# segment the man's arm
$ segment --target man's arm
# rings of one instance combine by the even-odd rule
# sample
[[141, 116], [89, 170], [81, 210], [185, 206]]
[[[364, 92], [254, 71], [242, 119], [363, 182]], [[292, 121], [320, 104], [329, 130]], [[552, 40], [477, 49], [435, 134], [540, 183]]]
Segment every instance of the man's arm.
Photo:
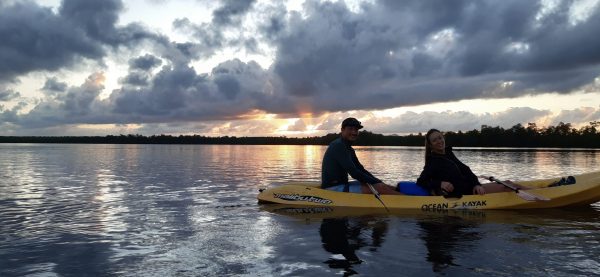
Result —
[[382, 181], [376, 178], [362, 167], [361, 163], [356, 164], [353, 160], [353, 154], [351, 150], [345, 149], [343, 145], [336, 145], [335, 151], [336, 155], [335, 156], [337, 161], [348, 173], [353, 178], [363, 183], [376, 184]]
[[364, 167], [360, 162], [357, 157], [354, 151], [352, 151], [351, 155], [353, 163], [355, 164], [357, 168], [365, 174], [366, 174], [376, 179], [377, 179], [376, 177], [367, 170]]

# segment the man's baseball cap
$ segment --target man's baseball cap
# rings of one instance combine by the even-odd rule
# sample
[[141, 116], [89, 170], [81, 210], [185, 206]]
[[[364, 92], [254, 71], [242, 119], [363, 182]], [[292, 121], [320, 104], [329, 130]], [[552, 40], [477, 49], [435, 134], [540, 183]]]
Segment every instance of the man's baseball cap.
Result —
[[363, 128], [360, 121], [359, 121], [355, 118], [350, 117], [343, 120], [342, 124], [342, 128], [346, 127], [347, 126], [351, 126], [356, 127], [359, 129]]

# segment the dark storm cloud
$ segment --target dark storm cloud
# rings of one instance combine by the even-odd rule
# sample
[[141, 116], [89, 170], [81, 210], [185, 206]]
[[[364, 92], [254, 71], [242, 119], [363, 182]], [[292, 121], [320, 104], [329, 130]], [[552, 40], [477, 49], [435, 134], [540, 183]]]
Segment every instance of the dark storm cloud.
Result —
[[104, 88], [103, 84], [104, 78], [103, 73], [94, 73], [88, 77], [82, 85], [69, 87], [64, 92], [58, 93], [48, 93], [46, 99], [37, 103], [29, 112], [23, 115], [18, 115], [19, 111], [26, 107], [26, 103], [21, 103], [14, 107], [9, 113], [5, 112], [0, 119], [0, 121], [10, 122], [25, 128], [42, 128], [62, 125], [67, 124], [90, 123], [100, 123], [110, 117], [105, 114], [105, 107], [98, 97]]
[[148, 74], [141, 72], [130, 72], [128, 75], [123, 78], [119, 79], [119, 82], [123, 84], [131, 85], [136, 86], [144, 86], [148, 84], [149, 80]]
[[50, 93], [65, 92], [68, 86], [67, 83], [58, 81], [59, 80], [55, 77], [50, 77], [52, 78], [47, 78], [42, 90], [47, 92]]
[[161, 65], [162, 61], [158, 58], [152, 55], [148, 54], [144, 55], [137, 58], [129, 60], [129, 67], [133, 69], [148, 70]]
[[[569, 11], [573, 2], [569, 1], [560, 2], [558, 7], [549, 15], [536, 21], [541, 4], [533, 1], [513, 1], [500, 3], [485, 1], [470, 3], [477, 7], [468, 13], [467, 8], [472, 6], [464, 6], [465, 11], [460, 14], [455, 23], [448, 24], [462, 35], [462, 50], [458, 51], [453, 55], [448, 57], [451, 63], [461, 64], [459, 72], [463, 75], [475, 75], [507, 71], [536, 72], [562, 71], [590, 65], [595, 66], [600, 62], [600, 54], [596, 50], [600, 45], [600, 39], [597, 35], [600, 25], [600, 14], [597, 6], [592, 12], [588, 19], [574, 26], [570, 21]], [[522, 43], [527, 49], [521, 51], [510, 51], [507, 47], [512, 43]]]
[[373, 4], [363, 4], [358, 12], [351, 12], [343, 2], [329, 2], [319, 3], [310, 1], [305, 15], [291, 14], [285, 32], [274, 41], [278, 50], [276, 59], [272, 67], [276, 75], [280, 77], [286, 93], [293, 97], [302, 98], [317, 110], [340, 111], [351, 109], [376, 109], [465, 99], [515, 97], [527, 94], [550, 92], [568, 93], [590, 83], [600, 72], [600, 39], [600, 14], [598, 6], [591, 10], [588, 18], [574, 25], [563, 6], [536, 19], [542, 6], [539, 2], [505, 1], [384, 1]]
[[101, 46], [85, 34], [85, 32], [67, 20], [53, 13], [51, 9], [42, 7], [28, 1], [24, 1], [0, 7], [0, 81], [9, 80], [21, 74], [36, 70], [55, 70], [67, 65], [72, 64], [80, 57], [93, 59], [102, 57], [104, 53]]
[[60, 16], [70, 21], [73, 25], [78, 26], [84, 30], [87, 36], [93, 39], [106, 42], [115, 40], [114, 36], [117, 31], [115, 24], [118, 19], [118, 13], [124, 8], [121, 0], [86, 1], [76, 0], [63, 0], [59, 10]]
[[224, 0], [222, 6], [213, 11], [213, 19], [212, 21], [214, 25], [236, 25], [240, 24], [240, 20], [243, 15], [251, 8], [255, 1], [256, 0]]
[[218, 87], [218, 91], [224, 95], [227, 99], [232, 100], [240, 93], [241, 87], [239, 82], [235, 77], [227, 76], [220, 76], [216, 78], [215, 79], [215, 83]]
[[159, 66], [162, 64], [162, 60], [153, 55], [148, 54], [132, 59], [129, 60], [130, 73], [124, 77], [119, 80], [121, 84], [127, 85], [140, 86], [144, 86], [148, 85], [151, 77], [151, 73], [150, 70]]
[[12, 90], [0, 90], [0, 101], [9, 101], [14, 99], [20, 97], [20, 93]]
[[531, 47], [532, 51], [523, 60], [522, 65], [524, 69], [540, 71], [557, 70], [561, 70], [573, 68], [580, 68], [586, 66], [597, 66], [600, 61], [600, 52], [596, 50], [600, 47], [600, 38], [598, 35], [600, 28], [600, 6], [596, 5], [590, 12], [590, 16], [584, 22], [578, 22], [574, 27], [569, 21], [569, 1], [562, 3], [555, 14], [542, 20], [540, 27], [533, 32], [526, 34], [525, 40], [531, 42]]
[[189, 66], [181, 65], [165, 66], [152, 80], [149, 85], [141, 88], [130, 88], [124, 87], [112, 94], [108, 100], [113, 113], [119, 118], [119, 122], [126, 123], [139, 121], [146, 122], [169, 122], [181, 120], [217, 119], [222, 118], [234, 118], [252, 111], [258, 106], [257, 102], [268, 100], [263, 88], [269, 76], [255, 62], [245, 63], [238, 60], [233, 60], [221, 64], [212, 70], [211, 74], [198, 74]]
[[166, 44], [164, 37], [149, 32], [136, 23], [121, 27], [116, 26], [119, 14], [124, 7], [120, 0], [95, 1], [75, 0], [63, 0], [57, 14], [52, 9], [40, 6], [33, 2], [27, 1], [18, 1], [0, 6], [0, 81], [10, 81], [19, 75], [38, 70], [57, 70], [73, 65], [83, 58], [99, 60], [106, 56], [106, 47], [117, 47], [121, 46], [134, 47], [143, 40]]
[[95, 103], [104, 86], [100, 84], [103, 80], [98, 80], [105, 78], [99, 73], [91, 75], [86, 81], [85, 84], [80, 87], [72, 88], [64, 95], [59, 96], [58, 100], [62, 103], [61, 108], [67, 115], [68, 117], [75, 116], [82, 116], [93, 112], [92, 107]]
[[224, 32], [228, 30], [234, 30], [238, 31], [242, 29], [241, 23], [249, 11], [251, 11], [255, 0], [245, 0], [241, 1], [235, 0], [219, 1], [221, 5], [213, 11], [213, 17], [210, 23], [195, 24], [190, 19], [186, 18], [177, 19], [173, 23], [173, 28], [186, 33], [189, 33], [199, 41], [199, 45], [195, 45], [196, 49], [203, 53], [203, 57], [209, 57], [217, 51], [224, 47], [230, 46], [237, 47], [243, 47], [246, 51], [257, 52], [256, 46], [257, 42], [254, 38], [241, 36], [232, 38], [226, 36]]
[[86, 35], [92, 39], [110, 46], [115, 47], [123, 45], [126, 46], [134, 46], [142, 40], [146, 39], [160, 41], [165, 38], [152, 33], [137, 23], [132, 23], [122, 27], [117, 27], [118, 18], [124, 7], [122, 0], [109, 0], [97, 1], [75, 0], [63, 0], [59, 11], [59, 15], [73, 25], [83, 29]]
[[286, 22], [285, 18], [287, 13], [286, 7], [282, 4], [277, 5], [264, 7], [256, 7], [261, 9], [261, 17], [258, 23], [259, 33], [263, 36], [269, 41], [273, 41], [285, 30], [286, 26]]
[[[20, 102], [11, 109], [7, 109], [2, 105], [0, 105], [0, 123], [3, 128], [3, 133], [9, 133], [18, 126], [18, 125], [13, 124], [21, 119], [19, 115], [17, 114], [22, 108], [26, 106], [25, 102]], [[19, 125], [21, 126], [27, 128], [27, 125]]]

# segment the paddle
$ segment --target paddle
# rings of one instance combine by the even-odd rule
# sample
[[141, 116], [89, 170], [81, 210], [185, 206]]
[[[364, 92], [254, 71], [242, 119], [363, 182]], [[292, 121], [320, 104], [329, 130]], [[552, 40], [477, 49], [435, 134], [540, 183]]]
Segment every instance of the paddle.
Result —
[[497, 179], [492, 176], [486, 176], [482, 175], [480, 177], [496, 183], [501, 184], [517, 193], [518, 196], [525, 200], [530, 201], [549, 201], [550, 199], [545, 197], [530, 193], [522, 190], [506, 182]]
[[369, 188], [375, 197], [375, 198], [379, 200], [379, 201], [383, 206], [386, 210], [388, 213], [389, 211], [389, 210], [385, 204], [382, 200], [379, 193], [371, 184], [367, 183], [366, 183]]

